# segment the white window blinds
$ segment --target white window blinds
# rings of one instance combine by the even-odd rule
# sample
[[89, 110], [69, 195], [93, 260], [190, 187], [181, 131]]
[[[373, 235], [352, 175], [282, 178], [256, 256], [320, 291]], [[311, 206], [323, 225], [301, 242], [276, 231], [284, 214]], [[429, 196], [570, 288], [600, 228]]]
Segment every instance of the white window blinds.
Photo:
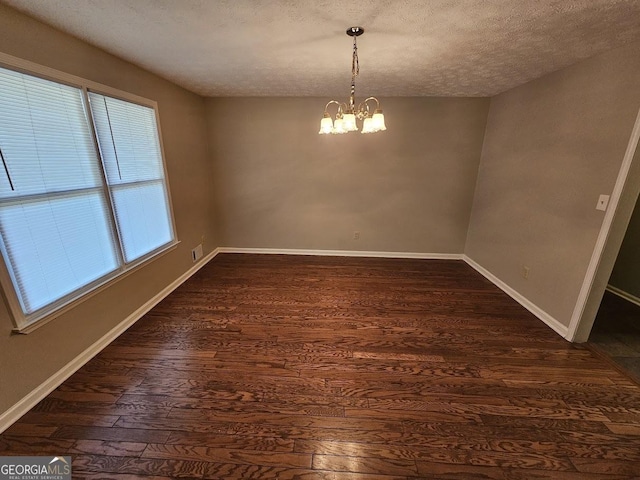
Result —
[[113, 201], [115, 214], [126, 261], [130, 262], [170, 242], [173, 237], [169, 212], [162, 159], [156, 125], [154, 109], [98, 94], [90, 91], [91, 108], [107, 178]]
[[133, 262], [175, 242], [154, 109], [94, 93], [90, 94], [99, 153], [86, 109], [85, 92], [81, 89], [0, 67], [0, 230], [2, 255], [23, 313], [22, 324], [34, 321], [127, 269]]

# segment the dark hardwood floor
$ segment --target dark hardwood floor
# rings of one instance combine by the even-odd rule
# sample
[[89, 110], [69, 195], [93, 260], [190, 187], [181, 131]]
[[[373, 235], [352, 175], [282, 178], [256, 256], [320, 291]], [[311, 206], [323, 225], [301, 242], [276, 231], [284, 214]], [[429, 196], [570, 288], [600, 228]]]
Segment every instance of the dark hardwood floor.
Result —
[[74, 479], [126, 479], [149, 478], [383, 480], [414, 479], [640, 479], [640, 387], [584, 347], [569, 344], [463, 262], [221, 254], [0, 436], [0, 455], [67, 454], [73, 457]]

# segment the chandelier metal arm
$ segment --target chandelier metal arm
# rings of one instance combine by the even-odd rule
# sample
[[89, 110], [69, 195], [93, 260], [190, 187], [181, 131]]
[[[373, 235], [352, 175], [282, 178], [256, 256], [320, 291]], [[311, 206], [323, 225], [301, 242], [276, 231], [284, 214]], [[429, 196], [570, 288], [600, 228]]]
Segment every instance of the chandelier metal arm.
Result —
[[324, 112], [325, 116], [328, 115], [328, 109], [331, 104], [335, 104], [338, 105], [337, 113], [336, 116], [341, 116], [343, 111], [343, 106], [346, 107], [346, 105], [337, 101], [333, 100], [331, 100], [325, 105]]
[[370, 96], [360, 103], [357, 110], [356, 115], [358, 119], [362, 120], [365, 118], [372, 116], [372, 114], [370, 114], [370, 110], [368, 102], [372, 100], [376, 102], [376, 107], [373, 113], [380, 111], [381, 113], [379, 100], [376, 97]]

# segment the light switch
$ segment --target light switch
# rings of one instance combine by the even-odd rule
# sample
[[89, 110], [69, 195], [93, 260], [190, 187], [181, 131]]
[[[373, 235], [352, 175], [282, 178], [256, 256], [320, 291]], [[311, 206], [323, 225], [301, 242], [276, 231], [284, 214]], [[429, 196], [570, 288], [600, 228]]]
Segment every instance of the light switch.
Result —
[[604, 195], [604, 194], [599, 196], [599, 199], [597, 204], [596, 209], [602, 211], [606, 211], [608, 204], [610, 196], [608, 195]]

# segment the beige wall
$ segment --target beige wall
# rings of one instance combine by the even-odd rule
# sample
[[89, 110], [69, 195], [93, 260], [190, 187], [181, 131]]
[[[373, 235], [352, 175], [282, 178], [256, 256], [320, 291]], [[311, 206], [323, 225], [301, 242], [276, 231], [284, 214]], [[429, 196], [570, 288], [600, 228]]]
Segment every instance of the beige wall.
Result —
[[[599, 194], [611, 194], [640, 104], [640, 92], [637, 81], [640, 76], [640, 60], [637, 43], [592, 58], [492, 98], [466, 247], [467, 255], [564, 325], [568, 327], [604, 216], [595, 207]], [[523, 264], [531, 268], [528, 280], [521, 275]]]
[[613, 286], [634, 297], [640, 299], [640, 201], [636, 205], [627, 230], [612, 273], [609, 282]]
[[5, 7], [0, 4], [0, 51], [9, 54], [157, 101], [159, 112], [178, 237], [182, 242], [177, 248], [60, 317], [27, 335], [11, 335], [12, 324], [4, 304], [0, 304], [0, 414], [10, 407], [92, 344], [143, 304], [193, 266], [189, 252], [206, 234], [205, 250], [209, 251], [217, 245], [211, 190], [211, 171], [207, 146], [203, 99], [153, 75]]
[[[313, 249], [435, 253], [463, 253], [489, 99], [451, 98], [396, 98], [382, 99], [388, 130], [375, 134], [318, 135], [319, 125], [327, 98], [227, 98], [206, 100], [210, 143], [215, 164], [216, 192], [220, 213], [223, 246], [293, 249]], [[353, 240], [354, 231], [360, 231], [360, 240]]]

